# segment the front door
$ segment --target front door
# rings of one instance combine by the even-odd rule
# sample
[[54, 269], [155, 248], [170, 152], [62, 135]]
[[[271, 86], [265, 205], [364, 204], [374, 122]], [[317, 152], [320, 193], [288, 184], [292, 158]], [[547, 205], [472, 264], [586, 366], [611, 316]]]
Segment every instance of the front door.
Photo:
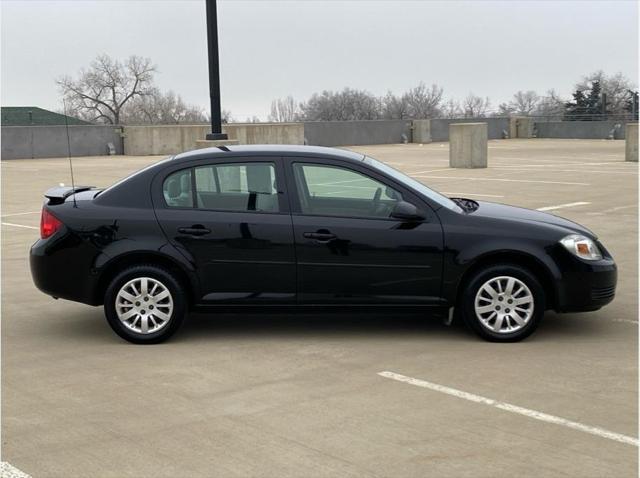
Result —
[[192, 262], [197, 271], [201, 290], [201, 304], [230, 303], [290, 303], [296, 301], [295, 260], [291, 219], [283, 192], [279, 158], [226, 161], [199, 162], [190, 167], [174, 171], [163, 178], [161, 204], [156, 204], [157, 217], [169, 240]]
[[[375, 178], [365, 169], [339, 163], [321, 164], [310, 159], [299, 159], [288, 164], [289, 188], [295, 190], [292, 216], [298, 265], [298, 285], [299, 301], [306, 303], [349, 303], [438, 304], [441, 296], [442, 250], [442, 229], [437, 216], [426, 204], [415, 204], [420, 201], [408, 191], [388, 185], [379, 176]], [[404, 221], [391, 218], [390, 214], [395, 204], [401, 200], [411, 202], [427, 213], [427, 219], [420, 221]]]

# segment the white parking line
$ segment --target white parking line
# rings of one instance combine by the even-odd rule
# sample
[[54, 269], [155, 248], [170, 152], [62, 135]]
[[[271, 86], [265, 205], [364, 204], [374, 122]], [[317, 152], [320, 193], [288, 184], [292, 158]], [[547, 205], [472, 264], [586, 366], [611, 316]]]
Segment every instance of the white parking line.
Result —
[[29, 475], [16, 468], [9, 463], [4, 461], [0, 463], [0, 477], [5, 478], [31, 478], [31, 475]]
[[32, 214], [38, 214], [42, 212], [40, 211], [31, 211], [29, 212], [13, 213], [2, 215], [2, 217], [7, 217]]
[[25, 225], [10, 223], [6, 222], [2, 222], [1, 224], [6, 226], [10, 226], [14, 227], [32, 229], [39, 229], [39, 227]]
[[473, 394], [437, 384], [388, 371], [378, 372], [380, 376], [424, 388], [443, 393], [456, 397], [483, 404], [545, 422], [563, 426], [590, 434], [622, 443], [635, 446], [640, 446], [640, 441], [636, 438], [609, 431], [598, 427], [594, 427], [544, 413]]
[[622, 174], [626, 175], [631, 174], [627, 171], [614, 171], [575, 169], [556, 169], [552, 167], [547, 167], [542, 170], [539, 168], [530, 167], [504, 166], [494, 166], [489, 169], [497, 170], [501, 170], [515, 172], [533, 171], [540, 172], [548, 172], [555, 173], [559, 172], [580, 173], [608, 174]]
[[589, 202], [575, 202], [571, 203], [569, 203], [553, 206], [549, 206], [536, 209], [539, 211], [550, 211], [565, 208], [587, 205], [592, 204]]
[[638, 206], [638, 204], [630, 204], [632, 205], [619, 206], [604, 210], [603, 212], [605, 213], [614, 212], [625, 209], [632, 208], [637, 208]]
[[429, 170], [419, 171], [406, 172], [404, 173], [410, 176], [414, 175], [418, 175], [428, 173], [445, 171], [449, 171], [452, 169], [449, 167], [447, 168], [433, 169]]
[[557, 184], [560, 185], [569, 185], [588, 186], [591, 185], [587, 183], [573, 182], [550, 181], [538, 180], [523, 180], [517, 179], [495, 178], [484, 178], [464, 177], [440, 176], [418, 175], [414, 175], [417, 177], [421, 177], [431, 179], [448, 179], [461, 180], [484, 181], [518, 182], [523, 183]]
[[616, 322], [629, 323], [637, 325], [639, 325], [639, 321], [638, 320], [622, 319], [612, 319], [612, 321]]

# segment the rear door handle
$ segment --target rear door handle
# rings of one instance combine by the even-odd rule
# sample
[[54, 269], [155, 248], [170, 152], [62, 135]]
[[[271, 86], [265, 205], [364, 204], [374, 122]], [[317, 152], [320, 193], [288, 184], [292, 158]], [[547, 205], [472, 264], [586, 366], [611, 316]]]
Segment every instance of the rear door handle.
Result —
[[306, 232], [302, 234], [304, 238], [313, 239], [319, 242], [327, 242], [331, 240], [336, 238], [336, 235], [331, 233], [311, 232]]
[[205, 235], [211, 233], [211, 230], [206, 228], [201, 225], [195, 225], [190, 227], [179, 227], [178, 230], [179, 233], [188, 235], [199, 236]]

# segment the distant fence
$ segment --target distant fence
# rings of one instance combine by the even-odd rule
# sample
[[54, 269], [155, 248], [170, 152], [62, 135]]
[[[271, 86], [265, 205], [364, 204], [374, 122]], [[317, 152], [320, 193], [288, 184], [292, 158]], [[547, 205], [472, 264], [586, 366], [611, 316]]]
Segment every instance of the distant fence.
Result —
[[[483, 122], [488, 124], [488, 139], [501, 139], [505, 132], [513, 137], [529, 137], [533, 132], [540, 138], [606, 139], [612, 135], [614, 139], [625, 139], [625, 121], [541, 121], [534, 117], [513, 118], [505, 117], [485, 118], [438, 119], [424, 120], [389, 120], [283, 123], [238, 123], [223, 125], [223, 131], [242, 144], [304, 144], [326, 146], [341, 146], [414, 142], [449, 141], [449, 124], [464, 122]], [[139, 155], [170, 155], [195, 148], [195, 140], [204, 139], [210, 125], [177, 125], [109, 126], [69, 126], [72, 156], [108, 155], [108, 143], [113, 144], [116, 154]], [[61, 157], [67, 156], [67, 139], [65, 126], [2, 126], [2, 159]], [[513, 125], [519, 123], [526, 131], [521, 135]]]
[[70, 148], [67, 141], [67, 131], [65, 126], [1, 126], [1, 159], [39, 158], [66, 157], [70, 151], [72, 156], [93, 156], [109, 154], [108, 144], [112, 143], [116, 154], [123, 154], [123, 144], [119, 127], [96, 125], [78, 125], [68, 127]]

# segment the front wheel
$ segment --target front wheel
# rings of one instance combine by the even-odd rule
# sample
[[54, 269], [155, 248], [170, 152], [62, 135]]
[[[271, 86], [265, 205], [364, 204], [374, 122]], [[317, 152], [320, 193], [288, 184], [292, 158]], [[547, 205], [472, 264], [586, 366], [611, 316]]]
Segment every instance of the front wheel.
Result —
[[521, 266], [504, 264], [492, 266], [479, 270], [471, 277], [463, 291], [460, 304], [465, 323], [475, 332], [486, 340], [501, 342], [512, 342], [524, 339], [536, 329], [544, 314], [545, 308], [545, 297], [544, 290], [537, 278], [529, 271]]
[[183, 298], [184, 294], [179, 283], [172, 274], [160, 267], [150, 265], [132, 266], [123, 271], [114, 278], [107, 289], [105, 296], [104, 309], [107, 320], [112, 329], [121, 337], [133, 343], [142, 344], [160, 343], [170, 337], [179, 327], [183, 321], [186, 314], [186, 305]]

